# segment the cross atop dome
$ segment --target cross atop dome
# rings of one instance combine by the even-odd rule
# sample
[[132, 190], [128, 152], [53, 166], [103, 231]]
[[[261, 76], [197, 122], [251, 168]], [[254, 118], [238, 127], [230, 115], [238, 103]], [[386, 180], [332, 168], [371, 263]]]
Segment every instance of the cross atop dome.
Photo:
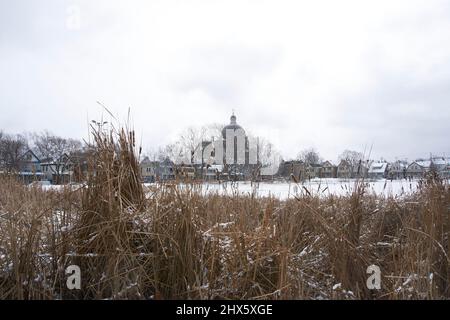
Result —
[[230, 118], [230, 124], [236, 125], [236, 118], [235, 113], [233, 108], [232, 112], [232, 116]]
[[225, 138], [225, 134], [227, 129], [231, 129], [235, 131], [235, 130], [240, 129], [244, 130], [243, 129], [243, 128], [237, 124], [237, 119], [235, 114], [235, 110], [233, 108], [232, 113], [232, 114], [230, 118], [230, 124], [225, 126], [222, 131], [222, 135], [224, 139]]

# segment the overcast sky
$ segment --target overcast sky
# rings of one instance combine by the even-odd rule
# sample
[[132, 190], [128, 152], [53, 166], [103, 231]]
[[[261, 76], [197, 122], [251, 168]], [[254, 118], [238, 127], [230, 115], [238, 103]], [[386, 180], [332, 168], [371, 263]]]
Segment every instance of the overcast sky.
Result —
[[71, 0], [0, 0], [0, 129], [9, 132], [39, 131], [47, 129], [65, 137], [86, 137], [88, 119], [99, 119], [103, 111], [96, 101], [100, 101], [123, 120], [130, 107], [135, 128], [142, 137], [145, 150], [168, 143], [186, 126], [213, 123], [228, 124], [232, 109], [236, 112], [238, 122], [247, 130], [270, 139], [286, 158], [294, 157], [302, 148], [315, 147], [325, 159], [335, 160], [343, 149], [372, 150], [372, 157], [398, 158], [427, 156], [429, 152], [450, 154], [450, 1], [379, 0], [375, 1], [319, 1], [207, 0], [203, 1]]

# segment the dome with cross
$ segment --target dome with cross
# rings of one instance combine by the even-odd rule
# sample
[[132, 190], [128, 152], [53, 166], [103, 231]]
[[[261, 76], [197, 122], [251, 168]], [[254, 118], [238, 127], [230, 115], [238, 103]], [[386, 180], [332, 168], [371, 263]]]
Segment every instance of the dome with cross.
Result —
[[226, 125], [222, 130], [222, 136], [225, 140], [226, 138], [226, 134], [227, 130], [231, 130], [235, 131], [239, 129], [242, 129], [244, 132], [245, 135], [245, 130], [239, 125], [238, 125], [236, 121], [236, 117], [234, 113], [234, 111], [232, 115], [230, 118], [230, 124]]

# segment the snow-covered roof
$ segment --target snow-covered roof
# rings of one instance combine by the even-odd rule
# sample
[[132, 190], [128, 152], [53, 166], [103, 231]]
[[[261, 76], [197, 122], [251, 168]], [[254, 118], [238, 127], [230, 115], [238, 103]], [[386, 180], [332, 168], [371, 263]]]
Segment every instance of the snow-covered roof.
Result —
[[419, 160], [414, 162], [416, 163], [422, 167], [425, 168], [429, 168], [431, 165], [431, 161], [429, 160]]
[[208, 168], [215, 170], [219, 171], [217, 172], [222, 172], [223, 170], [223, 165], [212, 165]]
[[385, 172], [387, 167], [387, 163], [383, 162], [375, 162], [371, 164], [369, 169], [369, 173], [383, 173]]
[[335, 166], [331, 161], [327, 160], [323, 162], [322, 165], [323, 167], [328, 166]]
[[39, 176], [44, 175], [43, 173], [39, 172], [19, 172], [19, 175], [26, 176]]
[[402, 161], [396, 161], [390, 164], [390, 168], [395, 171], [396, 170], [402, 170], [408, 167], [408, 164], [406, 162]]
[[31, 161], [38, 162], [40, 162], [40, 160], [36, 155], [31, 149], [28, 149], [27, 151], [22, 154], [21, 159], [24, 159], [27, 155], [31, 155], [32, 158]]
[[437, 157], [432, 159], [433, 164], [441, 166], [450, 165], [450, 158]]

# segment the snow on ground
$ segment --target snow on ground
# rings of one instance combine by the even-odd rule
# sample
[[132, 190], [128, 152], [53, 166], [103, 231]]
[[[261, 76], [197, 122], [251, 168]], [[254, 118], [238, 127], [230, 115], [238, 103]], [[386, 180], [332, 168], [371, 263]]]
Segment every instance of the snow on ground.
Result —
[[[250, 195], [253, 193], [258, 197], [273, 196], [283, 200], [307, 193], [314, 195], [325, 196], [331, 195], [342, 196], [351, 194], [355, 187], [356, 180], [352, 179], [341, 179], [331, 178], [329, 179], [313, 179], [300, 184], [284, 182], [270, 182], [252, 183], [247, 181], [219, 183], [203, 183], [202, 188], [202, 194], [212, 194], [217, 193], [223, 195], [233, 195], [237, 193], [244, 195]], [[387, 196], [399, 197], [413, 193], [417, 188], [419, 180], [391, 180], [381, 179], [379, 180], [369, 180], [365, 181], [366, 187], [366, 193]], [[43, 186], [43, 190], [61, 190], [63, 186]], [[71, 190], [75, 190], [83, 185], [73, 185]], [[155, 184], [145, 184], [145, 186], [155, 186]]]
[[[315, 179], [300, 184], [281, 182], [262, 182], [258, 184], [247, 182], [238, 182], [234, 184], [229, 183], [223, 184], [204, 184], [203, 193], [217, 193], [225, 195], [231, 195], [238, 191], [241, 194], [252, 194], [253, 191], [258, 196], [274, 196], [283, 199], [292, 198], [297, 195], [308, 194], [323, 196], [334, 195], [338, 196], [351, 194], [355, 187], [355, 180], [349, 179], [345, 180], [339, 179]], [[382, 179], [383, 180], [366, 181], [366, 192], [370, 194], [389, 196], [402, 196], [413, 193], [417, 188], [418, 180], [409, 181], [407, 180], [393, 180], [393, 181]]]
[[[232, 195], [237, 193], [250, 196], [253, 192], [257, 196], [264, 197], [270, 195], [284, 200], [296, 196], [308, 194], [322, 196], [327, 196], [331, 195], [342, 196], [348, 195], [352, 193], [355, 187], [356, 180], [352, 179], [341, 179], [331, 178], [329, 179], [313, 179], [300, 184], [283, 182], [268, 182], [254, 183], [241, 181], [233, 183], [229, 182], [220, 184], [218, 183], [204, 183], [202, 186], [202, 193], [205, 194], [217, 193], [223, 195]], [[381, 179], [379, 180], [369, 180], [365, 181], [366, 187], [366, 193], [377, 195], [399, 197], [407, 195], [416, 191], [419, 180], [391, 180]], [[150, 186], [154, 184], [146, 184], [146, 186]]]
[[37, 185], [36, 187], [40, 188], [45, 191], [59, 191], [65, 189], [69, 189], [73, 191], [78, 190], [78, 189], [83, 187], [83, 184], [71, 184], [69, 185]]

